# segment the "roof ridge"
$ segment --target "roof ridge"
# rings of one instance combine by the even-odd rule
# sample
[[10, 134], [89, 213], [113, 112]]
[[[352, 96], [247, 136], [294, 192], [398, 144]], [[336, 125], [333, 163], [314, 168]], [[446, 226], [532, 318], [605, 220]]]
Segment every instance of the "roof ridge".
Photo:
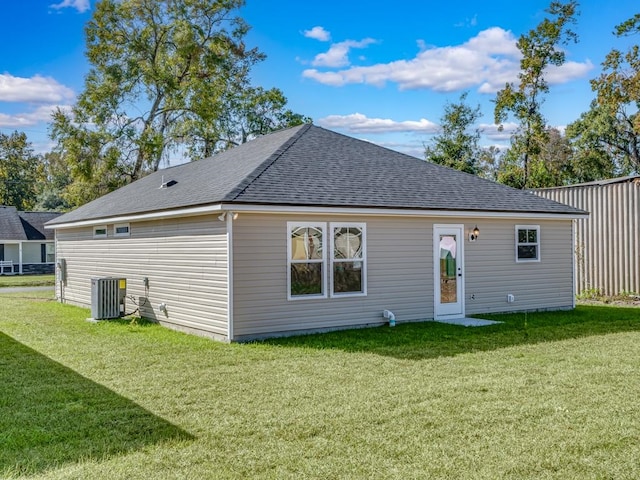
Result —
[[313, 126], [313, 124], [303, 124], [299, 130], [276, 149], [267, 159], [262, 162], [233, 189], [225, 196], [223, 201], [232, 201], [236, 199], [272, 165], [294, 144], [298, 141], [301, 136]]

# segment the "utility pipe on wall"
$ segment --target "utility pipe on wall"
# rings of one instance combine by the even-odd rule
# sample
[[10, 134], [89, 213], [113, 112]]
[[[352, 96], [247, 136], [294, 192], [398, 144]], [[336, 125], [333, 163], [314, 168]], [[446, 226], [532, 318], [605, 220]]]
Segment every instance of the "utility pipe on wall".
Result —
[[390, 327], [394, 327], [396, 322], [395, 316], [392, 311], [387, 310], [383, 310], [383, 316], [384, 318], [389, 320], [389, 325]]

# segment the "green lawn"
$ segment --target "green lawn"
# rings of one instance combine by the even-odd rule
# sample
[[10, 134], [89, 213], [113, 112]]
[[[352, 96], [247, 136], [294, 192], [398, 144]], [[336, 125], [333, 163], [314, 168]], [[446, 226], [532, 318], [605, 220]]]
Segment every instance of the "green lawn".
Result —
[[55, 275], [51, 274], [52, 275], [0, 275], [0, 288], [5, 287], [36, 286], [53, 286], [55, 281]]
[[506, 323], [478, 329], [430, 323], [412, 324], [275, 340], [260, 343], [227, 345], [170, 331], [155, 325], [125, 321], [88, 323], [89, 311], [49, 301], [49, 293], [36, 292], [26, 297], [0, 293], [0, 478], [59, 479], [304, 479], [443, 479], [640, 479], [640, 309], [582, 306], [571, 312], [500, 316]]

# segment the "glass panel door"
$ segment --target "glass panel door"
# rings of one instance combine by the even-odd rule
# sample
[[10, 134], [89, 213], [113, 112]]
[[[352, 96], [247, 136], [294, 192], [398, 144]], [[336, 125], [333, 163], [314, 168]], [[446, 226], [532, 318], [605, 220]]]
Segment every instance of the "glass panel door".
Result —
[[463, 250], [464, 246], [463, 239], [463, 225], [435, 225], [434, 230], [434, 318], [449, 317], [464, 317], [464, 284], [463, 269], [464, 261]]
[[457, 251], [456, 244], [457, 246], [456, 236], [448, 235], [439, 235], [440, 261], [440, 303], [445, 304], [452, 303], [456, 303], [458, 298], [457, 291], [457, 266], [456, 255]]

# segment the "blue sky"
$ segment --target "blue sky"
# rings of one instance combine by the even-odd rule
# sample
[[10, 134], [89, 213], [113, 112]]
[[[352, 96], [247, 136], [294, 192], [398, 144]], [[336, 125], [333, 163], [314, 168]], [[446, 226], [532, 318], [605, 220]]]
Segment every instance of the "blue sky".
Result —
[[[291, 110], [310, 116], [318, 125], [421, 157], [424, 143], [428, 143], [437, 131], [446, 103], [456, 103], [463, 92], [468, 92], [467, 103], [482, 108], [483, 145], [508, 145], [508, 134], [498, 133], [493, 121], [493, 99], [498, 88], [518, 78], [519, 58], [515, 43], [519, 36], [540, 24], [550, 1], [528, 0], [515, 3], [511, 0], [444, 2], [395, 2], [368, 0], [305, 2], [290, 0], [249, 0], [239, 13], [253, 27], [246, 39], [247, 46], [258, 46], [268, 57], [253, 69], [254, 84], [267, 88], [278, 87], [286, 94]], [[48, 150], [47, 128], [52, 108], [72, 105], [76, 94], [81, 91], [88, 65], [84, 57], [84, 25], [91, 17], [94, 0], [3, 0], [0, 21], [0, 44], [4, 45], [0, 57], [0, 132], [7, 133], [17, 130], [26, 132], [38, 152]], [[615, 26], [640, 11], [636, 0], [601, 1], [581, 1], [580, 14], [574, 27], [580, 42], [566, 47], [567, 64], [546, 74], [552, 89], [542, 110], [551, 125], [562, 128], [588, 110], [593, 94], [588, 81], [599, 74], [601, 61], [613, 46], [623, 49], [640, 38], [618, 39], [611, 34]]]

